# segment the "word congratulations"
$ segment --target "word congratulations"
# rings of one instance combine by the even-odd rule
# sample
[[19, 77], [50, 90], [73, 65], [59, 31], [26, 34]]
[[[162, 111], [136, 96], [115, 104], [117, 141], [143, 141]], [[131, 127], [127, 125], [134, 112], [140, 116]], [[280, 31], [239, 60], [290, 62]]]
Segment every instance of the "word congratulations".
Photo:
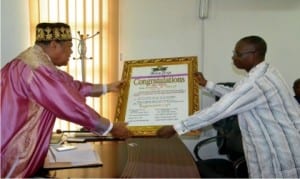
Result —
[[183, 83], [185, 82], [185, 78], [183, 77], [176, 77], [172, 76], [170, 77], [157, 78], [147, 79], [134, 79], [133, 84], [136, 85], [147, 85], [147, 86], [149, 85], [165, 83]]

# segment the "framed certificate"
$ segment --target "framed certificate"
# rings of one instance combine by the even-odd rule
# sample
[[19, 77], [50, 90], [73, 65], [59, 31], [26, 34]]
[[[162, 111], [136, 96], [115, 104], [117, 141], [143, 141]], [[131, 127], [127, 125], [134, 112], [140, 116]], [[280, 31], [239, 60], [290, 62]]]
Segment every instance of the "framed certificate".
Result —
[[123, 69], [122, 79], [126, 82], [125, 87], [121, 90], [117, 105], [116, 114], [116, 121], [123, 121], [128, 123], [128, 126], [135, 136], [151, 136], [155, 135], [157, 129], [164, 125], [172, 125], [180, 121], [185, 119], [190, 115], [199, 110], [199, 90], [193, 74], [197, 71], [197, 57], [193, 56], [189, 57], [162, 58], [158, 59], [148, 59], [125, 61]]

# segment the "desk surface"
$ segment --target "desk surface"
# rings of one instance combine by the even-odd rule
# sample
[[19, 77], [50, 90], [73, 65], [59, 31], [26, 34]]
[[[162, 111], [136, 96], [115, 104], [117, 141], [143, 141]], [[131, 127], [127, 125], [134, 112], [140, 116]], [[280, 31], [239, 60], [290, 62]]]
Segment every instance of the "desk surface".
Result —
[[99, 153], [104, 166], [98, 167], [77, 168], [53, 170], [49, 170], [49, 176], [57, 178], [64, 177], [72, 177], [81, 178], [86, 177], [95, 178], [93, 177], [102, 178], [114, 178], [118, 177], [127, 178], [143, 178], [147, 177], [160, 178], [166, 178], [170, 177], [175, 178], [200, 178], [198, 170], [191, 154], [186, 147], [178, 137], [173, 137], [168, 139], [149, 137], [144, 138], [132, 138], [125, 141], [106, 141], [94, 142], [95, 148]]

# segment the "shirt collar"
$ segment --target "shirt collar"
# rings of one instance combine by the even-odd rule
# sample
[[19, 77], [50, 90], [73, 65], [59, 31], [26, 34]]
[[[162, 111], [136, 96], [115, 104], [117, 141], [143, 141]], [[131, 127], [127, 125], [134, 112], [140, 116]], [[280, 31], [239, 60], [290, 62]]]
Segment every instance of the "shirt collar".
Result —
[[33, 49], [34, 49], [40, 53], [44, 55], [46, 55], [44, 56], [48, 59], [49, 63], [50, 61], [52, 65], [53, 64], [54, 65], [52, 61], [51, 60], [51, 59], [47, 53], [45, 53], [43, 49], [42, 50], [42, 46], [41, 48], [40, 46], [35, 44], [33, 47]]
[[248, 75], [249, 77], [254, 76], [258, 76], [264, 73], [265, 73], [265, 72], [269, 66], [269, 64], [264, 61], [258, 64], [249, 71]]

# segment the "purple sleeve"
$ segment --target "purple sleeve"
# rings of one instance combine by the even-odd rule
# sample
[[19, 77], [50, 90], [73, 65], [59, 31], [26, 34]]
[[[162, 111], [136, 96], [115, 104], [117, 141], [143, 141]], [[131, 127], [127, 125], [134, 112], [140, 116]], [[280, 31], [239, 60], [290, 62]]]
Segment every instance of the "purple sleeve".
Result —
[[73, 122], [93, 131], [101, 134], [105, 132], [109, 127], [110, 121], [102, 117], [95, 111], [85, 103], [85, 98], [90, 92], [92, 88], [92, 84], [88, 83], [81, 83], [78, 81], [74, 81], [72, 77], [64, 72], [60, 71], [60, 70], [44, 67], [41, 66], [33, 71], [32, 77], [30, 81], [28, 81], [32, 97], [40, 104], [53, 113], [58, 117], [64, 119], [68, 121]]
[[[74, 80], [72, 79], [73, 83], [72, 81], [74, 87], [78, 90], [81, 95], [86, 97], [89, 96], [90, 96], [92, 88], [93, 88], [93, 84], [91, 83], [83, 82], [76, 80]], [[68, 75], [67, 73], [66, 75]], [[73, 77], [69, 77], [71, 78]]]

